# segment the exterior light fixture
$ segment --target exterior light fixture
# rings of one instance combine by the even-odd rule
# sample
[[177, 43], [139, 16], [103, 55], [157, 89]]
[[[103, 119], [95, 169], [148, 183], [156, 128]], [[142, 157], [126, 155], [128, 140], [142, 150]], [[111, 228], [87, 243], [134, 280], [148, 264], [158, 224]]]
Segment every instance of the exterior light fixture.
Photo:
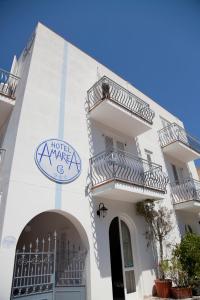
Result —
[[104, 205], [103, 203], [100, 203], [97, 211], [97, 216], [98, 214], [99, 218], [103, 217], [103, 219], [106, 215], [108, 210]]

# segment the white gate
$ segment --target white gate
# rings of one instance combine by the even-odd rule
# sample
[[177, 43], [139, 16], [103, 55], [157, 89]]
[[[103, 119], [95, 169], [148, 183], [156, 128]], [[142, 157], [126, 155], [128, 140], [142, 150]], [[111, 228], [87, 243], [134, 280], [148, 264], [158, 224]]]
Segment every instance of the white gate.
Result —
[[75, 245], [68, 240], [62, 234], [60, 239], [57, 239], [56, 232], [52, 237], [50, 236], [46, 239], [36, 239], [35, 243], [30, 243], [28, 247], [24, 245], [21, 251], [17, 250], [16, 252], [11, 295], [11, 299], [18, 299], [23, 297], [23, 300], [58, 300], [63, 298], [73, 300], [74, 295], [76, 299], [78, 293], [80, 299], [85, 299], [85, 267], [86, 251], [79, 246]]

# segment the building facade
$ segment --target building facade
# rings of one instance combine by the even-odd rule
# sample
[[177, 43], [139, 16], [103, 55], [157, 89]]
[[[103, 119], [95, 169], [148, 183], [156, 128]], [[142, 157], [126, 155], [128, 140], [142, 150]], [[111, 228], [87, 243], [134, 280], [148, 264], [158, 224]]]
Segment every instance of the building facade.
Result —
[[178, 242], [188, 224], [198, 234], [200, 203], [199, 183], [194, 160], [200, 158], [200, 142], [187, 133], [181, 121], [134, 87], [92, 58], [44, 26], [39, 23], [29, 42], [18, 59], [14, 58], [10, 73], [1, 70], [0, 91], [0, 234], [1, 241], [0, 260], [1, 269], [0, 290], [0, 300], [14, 299], [45, 300], [80, 299], [84, 300], [113, 299], [140, 300], [151, 296], [156, 265], [153, 248], [147, 249], [144, 233], [146, 225], [143, 218], [136, 214], [136, 202], [152, 199], [172, 210], [173, 231], [169, 238], [172, 244]]

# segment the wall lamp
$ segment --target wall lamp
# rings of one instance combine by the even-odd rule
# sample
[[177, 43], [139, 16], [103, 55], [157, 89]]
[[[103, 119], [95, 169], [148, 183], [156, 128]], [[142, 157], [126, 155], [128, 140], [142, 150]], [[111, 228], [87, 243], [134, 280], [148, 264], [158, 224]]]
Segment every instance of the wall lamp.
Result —
[[104, 205], [103, 203], [100, 203], [98, 207], [97, 214], [99, 217], [100, 219], [102, 217], [103, 219], [106, 215], [108, 210]]

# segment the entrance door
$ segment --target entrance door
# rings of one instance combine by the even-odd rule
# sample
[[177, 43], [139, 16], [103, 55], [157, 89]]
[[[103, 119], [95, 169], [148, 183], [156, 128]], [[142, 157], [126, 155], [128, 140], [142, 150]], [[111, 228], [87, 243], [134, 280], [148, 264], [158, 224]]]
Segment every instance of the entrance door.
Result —
[[122, 258], [121, 251], [120, 238], [119, 225], [119, 221], [117, 217], [116, 216], [111, 223], [109, 233], [110, 243], [110, 247], [111, 267], [112, 280], [113, 298], [115, 300], [124, 300], [125, 298], [124, 283], [123, 277]]
[[110, 243], [111, 270], [112, 277], [113, 299], [116, 300], [122, 300], [129, 299], [136, 300], [137, 296], [135, 280], [135, 273], [133, 259], [132, 246], [130, 233], [129, 229], [127, 225], [124, 221], [117, 217], [111, 222], [109, 233]]

